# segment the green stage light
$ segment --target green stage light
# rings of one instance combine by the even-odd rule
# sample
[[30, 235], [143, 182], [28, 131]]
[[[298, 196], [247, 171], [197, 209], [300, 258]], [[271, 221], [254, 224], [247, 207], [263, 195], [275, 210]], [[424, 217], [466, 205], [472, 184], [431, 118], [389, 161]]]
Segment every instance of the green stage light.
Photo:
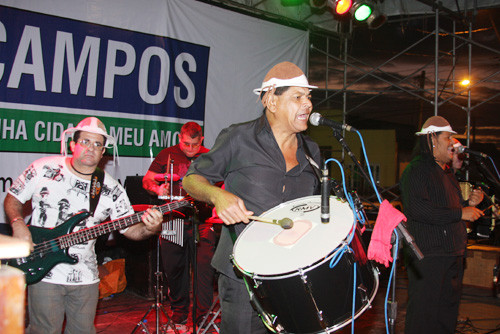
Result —
[[361, 24], [362, 23], [367, 25], [369, 29], [376, 29], [383, 25], [387, 19], [387, 17], [385, 14], [381, 13], [379, 3], [375, 0], [355, 0], [351, 10], [351, 13], [355, 20]]
[[372, 13], [372, 9], [369, 5], [365, 4], [361, 4], [360, 6], [355, 9], [354, 16], [356, 20], [361, 22], [366, 20]]

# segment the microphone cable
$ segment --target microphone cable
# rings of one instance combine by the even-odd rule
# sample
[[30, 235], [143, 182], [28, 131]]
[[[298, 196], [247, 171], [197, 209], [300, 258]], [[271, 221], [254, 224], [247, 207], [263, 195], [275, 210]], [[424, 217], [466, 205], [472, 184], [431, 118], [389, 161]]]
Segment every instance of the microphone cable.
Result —
[[346, 186], [346, 182], [344, 170], [341, 164], [338, 160], [333, 158], [330, 158], [325, 161], [325, 165], [329, 163], [330, 162], [335, 162], [339, 167], [339, 169], [341, 173], [342, 179], [342, 184], [344, 192], [345, 198], [354, 214], [354, 218], [353, 226], [358, 220], [361, 224], [365, 224], [366, 220], [366, 218], [357, 210], [356, 209], [352, 196], [347, 190]]
[[[351, 230], [349, 234], [346, 242], [344, 242], [342, 246], [338, 248], [336, 252], [332, 257], [329, 266], [332, 270], [338, 263], [347, 251], [348, 252], [354, 253], [353, 249], [348, 245], [350, 245], [355, 234], [356, 228], [356, 222], [359, 221], [364, 225], [365, 220], [363, 216], [359, 214], [356, 209], [351, 194], [347, 192], [344, 170], [343, 170], [342, 166], [338, 160], [331, 158], [325, 161], [325, 166], [332, 161], [336, 163], [339, 167], [342, 177], [342, 182], [344, 190], [345, 197], [353, 213], [353, 224]], [[351, 333], [355, 334], [354, 333], [354, 329], [356, 306], [356, 288], [357, 268], [355, 260], [353, 266], [353, 285], [352, 292], [353, 294], [352, 299], [351, 322]]]
[[371, 184], [377, 196], [379, 203], [382, 203], [382, 199], [379, 193], [375, 182], [374, 181], [368, 158], [366, 151], [366, 149], [361, 133], [357, 130], [354, 131], [358, 134], [358, 135], [360, 139], [362, 149], [368, 169], [368, 173], [370, 177]]

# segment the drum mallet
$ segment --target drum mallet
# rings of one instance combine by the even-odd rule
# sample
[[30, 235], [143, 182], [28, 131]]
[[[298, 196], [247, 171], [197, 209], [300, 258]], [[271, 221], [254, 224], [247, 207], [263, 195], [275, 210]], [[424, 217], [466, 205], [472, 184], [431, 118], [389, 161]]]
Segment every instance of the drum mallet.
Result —
[[293, 227], [293, 222], [294, 221], [289, 218], [284, 218], [279, 220], [273, 219], [268, 219], [256, 216], [248, 216], [248, 218], [257, 221], [272, 224], [278, 225], [282, 227], [284, 229], [289, 229]]

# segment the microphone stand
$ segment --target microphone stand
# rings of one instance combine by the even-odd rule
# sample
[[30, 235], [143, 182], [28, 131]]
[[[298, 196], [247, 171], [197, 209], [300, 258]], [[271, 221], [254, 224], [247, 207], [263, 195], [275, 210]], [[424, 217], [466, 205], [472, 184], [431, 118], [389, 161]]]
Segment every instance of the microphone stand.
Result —
[[481, 170], [487, 175], [485, 175], [487, 179], [497, 187], [500, 187], [500, 183], [495, 176], [485, 164], [483, 160], [484, 159], [478, 159], [476, 160], [481, 168]]
[[[413, 237], [406, 228], [406, 226], [402, 220], [396, 227], [393, 233], [398, 233], [399, 236], [404, 238], [405, 242], [409, 245], [415, 256], [420, 260], [424, 257], [424, 256], [418, 247], [415, 243]], [[339, 142], [345, 151], [346, 151], [360, 171], [364, 178], [371, 184], [371, 180], [367, 173], [350, 148], [346, 143], [343, 137], [339, 131], [333, 128], [333, 135]], [[391, 333], [394, 333], [396, 316], [397, 316], [397, 302], [395, 301], [396, 269], [392, 278], [392, 298], [389, 310], [389, 319], [390, 329]], [[396, 260], [397, 254], [393, 254], [394, 261]], [[393, 245], [393, 252], [395, 253], [395, 248]], [[393, 235], [392, 239], [396, 239]], [[391, 240], [392, 243], [396, 242]], [[378, 185], [374, 185], [375, 187]]]
[[[339, 142], [343, 148], [348, 154], [356, 165], [365, 179], [370, 183], [372, 182], [370, 178], [363, 167], [350, 148], [346, 143], [343, 137], [340, 132], [334, 129], [333, 131], [333, 135]], [[396, 228], [398, 233], [401, 238], [402, 236], [412, 250], [415, 256], [420, 260], [423, 258], [423, 254], [415, 243], [413, 237], [406, 228], [405, 224], [401, 221]]]

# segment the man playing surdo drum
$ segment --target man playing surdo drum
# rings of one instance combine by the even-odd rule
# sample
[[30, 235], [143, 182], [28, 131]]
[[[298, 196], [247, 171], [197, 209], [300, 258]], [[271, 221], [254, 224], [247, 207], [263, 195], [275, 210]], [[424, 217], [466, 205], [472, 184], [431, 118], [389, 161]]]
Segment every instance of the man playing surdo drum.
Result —
[[[249, 297], [243, 280], [235, 275], [230, 257], [233, 246], [232, 233], [238, 235], [246, 228], [250, 215], [259, 215], [265, 211], [287, 201], [319, 193], [319, 182], [307, 157], [311, 157], [318, 166], [320, 162], [320, 153], [318, 145], [301, 133], [307, 129], [309, 116], [312, 110], [312, 104], [310, 100], [310, 90], [317, 87], [309, 85], [308, 80], [300, 68], [289, 62], [282, 62], [271, 68], [265, 77], [260, 88], [255, 89], [254, 93], [259, 94], [264, 108], [263, 115], [253, 121], [233, 125], [221, 131], [211, 151], [201, 156], [192, 163], [183, 181], [183, 187], [194, 198], [214, 205], [218, 215], [224, 223], [220, 239], [212, 264], [219, 273], [219, 296], [222, 313], [220, 332], [225, 334], [246, 333], [268, 333], [265, 327], [250, 304]], [[225, 185], [225, 190], [214, 185], [222, 181]]]

